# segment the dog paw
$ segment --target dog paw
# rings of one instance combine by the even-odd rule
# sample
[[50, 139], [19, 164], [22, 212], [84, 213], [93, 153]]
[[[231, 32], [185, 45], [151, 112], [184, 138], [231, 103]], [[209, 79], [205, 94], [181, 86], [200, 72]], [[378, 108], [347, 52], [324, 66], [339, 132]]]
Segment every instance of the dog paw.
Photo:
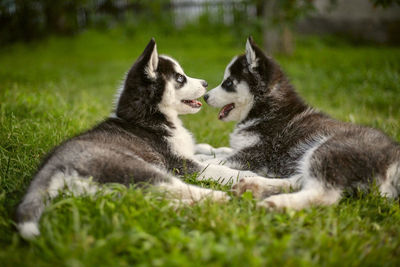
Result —
[[231, 199], [226, 192], [218, 191], [213, 191], [211, 197], [210, 195], [211, 200], [212, 200], [216, 202], [224, 203], [229, 201]]
[[293, 210], [297, 210], [301, 209], [302, 205], [297, 201], [293, 202], [287, 194], [276, 194], [278, 195], [273, 195], [268, 197], [257, 203], [257, 207], [264, 208], [270, 210], [280, 211]]
[[260, 199], [262, 198], [263, 190], [257, 180], [252, 177], [247, 177], [245, 178], [241, 178], [238, 183], [237, 183], [232, 186], [232, 190], [233, 192], [236, 196], [240, 196], [241, 195], [247, 191], [251, 191], [253, 195], [254, 198]]
[[195, 154], [212, 155], [213, 155], [213, 152], [214, 148], [210, 145], [205, 143], [195, 144]]
[[282, 187], [276, 184], [271, 184], [271, 180], [263, 177], [257, 176], [249, 177], [241, 178], [238, 183], [234, 184], [232, 188], [234, 195], [240, 195], [247, 191], [251, 191], [254, 198], [260, 199], [264, 199], [264, 198], [282, 192]]
[[208, 200], [215, 202], [226, 202], [230, 200], [230, 198], [226, 192], [215, 190], [204, 188], [191, 188], [191, 190], [190, 194], [186, 197], [194, 202], [199, 202], [203, 201]]
[[261, 201], [260, 201], [256, 204], [258, 208], [261, 208], [266, 209], [270, 211], [277, 210], [281, 210], [281, 208], [277, 206], [277, 205], [273, 200], [269, 200], [268, 198]]

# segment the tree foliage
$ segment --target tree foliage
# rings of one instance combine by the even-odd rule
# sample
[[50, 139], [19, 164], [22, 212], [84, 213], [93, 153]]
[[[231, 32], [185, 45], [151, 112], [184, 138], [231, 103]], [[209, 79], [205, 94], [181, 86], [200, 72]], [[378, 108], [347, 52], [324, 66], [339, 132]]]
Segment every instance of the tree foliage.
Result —
[[111, 23], [123, 19], [126, 10], [130, 10], [134, 14], [138, 15], [140, 13], [155, 20], [160, 19], [164, 19], [166, 14], [165, 7], [170, 4], [170, 0], [159, 0], [155, 1], [135, 0], [120, 1], [106, 0], [62, 0], [58, 1], [50, 0], [0, 0], [0, 44], [19, 40], [28, 41], [43, 37], [49, 34], [73, 34], [86, 27], [95, 24], [106, 27]]

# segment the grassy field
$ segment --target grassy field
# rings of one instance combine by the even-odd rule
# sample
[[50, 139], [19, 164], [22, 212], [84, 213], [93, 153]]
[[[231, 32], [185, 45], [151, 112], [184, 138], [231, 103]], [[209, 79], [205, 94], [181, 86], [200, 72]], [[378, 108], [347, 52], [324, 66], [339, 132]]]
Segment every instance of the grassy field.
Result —
[[[379, 266], [400, 266], [400, 203], [382, 198], [375, 193], [344, 198], [337, 206], [279, 213], [257, 209], [250, 193], [225, 204], [206, 203], [175, 209], [154, 193], [146, 194], [133, 188], [116, 188], [113, 194], [94, 197], [63, 197], [56, 200], [47, 208], [41, 221], [41, 237], [29, 242], [22, 240], [15, 231], [13, 219], [14, 211], [42, 157], [57, 143], [90, 127], [110, 113], [114, 92], [125, 73], [152, 36], [143, 34], [128, 38], [119, 31], [102, 34], [90, 31], [71, 39], [58, 37], [28, 45], [18, 44], [0, 49], [0, 262], [2, 266], [125, 266], [129, 265], [210, 266], [308, 266], [312, 265]], [[299, 41], [295, 54], [289, 57], [277, 56], [279, 61], [300, 92], [309, 103], [339, 119], [378, 127], [400, 142], [400, 48], [364, 46], [354, 47], [337, 41], [309, 38]], [[159, 52], [168, 54], [178, 59], [188, 75], [207, 79], [211, 89], [221, 81], [224, 68], [232, 56], [243, 51], [245, 39], [240, 43], [229, 36], [160, 35], [156, 36]], [[217, 110], [205, 106], [200, 113], [183, 117], [185, 124], [194, 134], [197, 141], [210, 143], [215, 146], [228, 145], [228, 135], [234, 125], [217, 121]], [[213, 183], [205, 183], [201, 186], [221, 188]], [[189, 182], [196, 183], [192, 177], [186, 177]]]

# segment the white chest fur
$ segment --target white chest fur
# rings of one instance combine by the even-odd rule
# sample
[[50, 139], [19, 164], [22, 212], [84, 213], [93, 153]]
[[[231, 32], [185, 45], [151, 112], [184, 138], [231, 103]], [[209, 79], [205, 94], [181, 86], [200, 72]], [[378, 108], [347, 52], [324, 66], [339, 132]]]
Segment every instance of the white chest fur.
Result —
[[173, 134], [169, 137], [167, 139], [172, 150], [172, 151], [178, 155], [183, 156], [189, 158], [193, 157], [194, 153], [194, 145], [195, 143], [193, 137], [189, 131], [183, 127], [182, 122], [178, 119], [180, 118], [177, 118], [173, 120], [173, 124], [175, 128], [169, 131]]
[[237, 151], [247, 147], [253, 146], [259, 142], [260, 138], [258, 134], [252, 132], [247, 130], [247, 128], [253, 125], [258, 121], [254, 120], [251, 120], [251, 121], [238, 125], [230, 135], [230, 147]]

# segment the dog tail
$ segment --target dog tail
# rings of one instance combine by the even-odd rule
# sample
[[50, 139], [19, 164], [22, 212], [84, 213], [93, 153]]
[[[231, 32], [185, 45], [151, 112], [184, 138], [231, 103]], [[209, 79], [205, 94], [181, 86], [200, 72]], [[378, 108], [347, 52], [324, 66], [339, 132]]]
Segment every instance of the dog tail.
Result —
[[[390, 164], [386, 171], [386, 175], [381, 184], [379, 189], [381, 194], [382, 195], [391, 198], [395, 198], [399, 196], [400, 186], [400, 160], [396, 160], [398, 161]], [[399, 152], [400, 154], [400, 149]]]
[[45, 167], [36, 174], [28, 189], [28, 191], [19, 205], [16, 212], [17, 228], [24, 239], [32, 239], [40, 234], [38, 223], [48, 200], [57, 196], [59, 192], [64, 186], [64, 173], [59, 170], [49, 170]]

